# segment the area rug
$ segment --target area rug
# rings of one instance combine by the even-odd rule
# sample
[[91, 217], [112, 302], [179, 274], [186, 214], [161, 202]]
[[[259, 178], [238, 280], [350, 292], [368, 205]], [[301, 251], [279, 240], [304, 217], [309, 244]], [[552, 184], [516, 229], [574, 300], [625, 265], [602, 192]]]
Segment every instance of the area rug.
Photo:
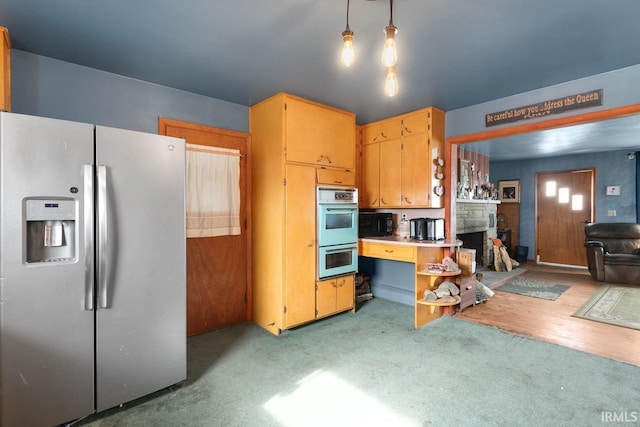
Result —
[[640, 330], [640, 287], [632, 287], [608, 285], [604, 285], [572, 316], [639, 330]]
[[570, 287], [566, 285], [562, 285], [538, 280], [518, 277], [501, 286], [497, 287], [495, 290], [533, 297], [554, 301]]

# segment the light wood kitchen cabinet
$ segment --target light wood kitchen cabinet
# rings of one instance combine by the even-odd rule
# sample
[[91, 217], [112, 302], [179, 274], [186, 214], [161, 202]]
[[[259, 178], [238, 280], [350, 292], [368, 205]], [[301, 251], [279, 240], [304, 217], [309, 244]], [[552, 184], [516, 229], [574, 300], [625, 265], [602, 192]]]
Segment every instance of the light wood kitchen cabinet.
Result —
[[11, 65], [10, 67], [11, 45], [8, 31], [5, 27], [0, 27], [0, 35], [2, 38], [2, 46], [0, 49], [0, 93], [0, 110], [7, 111], [11, 111]]
[[361, 179], [359, 191], [359, 203], [360, 207], [380, 207], [380, 143], [362, 145], [361, 166]]
[[362, 126], [363, 136], [363, 144], [368, 144], [401, 138], [402, 124], [400, 117], [388, 119], [375, 122]]
[[[317, 244], [316, 233], [316, 185], [327, 184], [351, 186], [355, 183], [354, 165], [356, 148], [355, 115], [330, 108], [286, 94], [279, 94], [250, 107], [250, 126], [252, 141], [252, 211], [253, 321], [277, 336], [281, 331], [316, 319]], [[328, 157], [332, 164], [319, 163], [316, 156]]]
[[289, 328], [315, 319], [315, 286], [316, 272], [314, 268], [317, 248], [316, 244], [315, 203], [316, 172], [314, 167], [296, 165], [286, 165], [286, 205], [285, 214], [287, 219], [285, 226], [285, 299], [283, 328]]
[[335, 170], [337, 169], [328, 169], [324, 167], [320, 167], [316, 169], [317, 173], [317, 183], [322, 184], [342, 186], [355, 186], [355, 173], [353, 169]]
[[316, 313], [317, 319], [348, 310], [353, 309], [355, 301], [355, 288], [354, 275], [349, 275], [316, 282]]
[[[362, 126], [363, 135], [361, 148], [362, 164], [362, 194], [360, 206], [364, 208], [407, 208], [442, 207], [442, 191], [444, 187], [444, 181], [437, 178], [436, 160], [444, 157], [444, 111], [430, 107], [382, 121]], [[398, 130], [395, 134], [389, 131], [385, 133], [380, 130], [384, 124], [386, 129], [392, 128]], [[400, 135], [395, 138], [381, 138], [382, 133], [392, 135]], [[375, 195], [379, 195], [379, 201], [375, 200]], [[374, 135], [379, 137], [374, 141]], [[377, 174], [375, 171], [377, 160]]]
[[282, 100], [285, 106], [286, 160], [311, 164], [351, 169], [355, 168], [355, 114], [349, 113], [286, 94], [281, 94]]
[[379, 143], [380, 149], [379, 174], [379, 186], [380, 198], [379, 207], [382, 208], [402, 207], [402, 194], [401, 190], [402, 182], [402, 140], [399, 138], [392, 140], [384, 141]]

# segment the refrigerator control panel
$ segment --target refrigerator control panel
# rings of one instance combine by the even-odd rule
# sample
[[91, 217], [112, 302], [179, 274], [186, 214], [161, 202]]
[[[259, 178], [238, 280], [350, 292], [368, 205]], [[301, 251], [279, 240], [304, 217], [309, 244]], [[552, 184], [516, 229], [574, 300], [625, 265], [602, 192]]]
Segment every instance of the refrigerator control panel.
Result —
[[67, 199], [26, 199], [26, 221], [63, 220], [75, 220], [75, 201]]

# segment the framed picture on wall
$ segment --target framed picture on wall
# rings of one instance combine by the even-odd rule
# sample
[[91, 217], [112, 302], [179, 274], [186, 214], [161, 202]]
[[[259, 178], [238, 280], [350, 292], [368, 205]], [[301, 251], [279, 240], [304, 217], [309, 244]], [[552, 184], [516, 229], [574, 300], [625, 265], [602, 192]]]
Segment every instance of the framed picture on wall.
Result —
[[502, 203], [520, 203], [520, 180], [499, 180], [498, 183], [498, 188], [499, 198]]

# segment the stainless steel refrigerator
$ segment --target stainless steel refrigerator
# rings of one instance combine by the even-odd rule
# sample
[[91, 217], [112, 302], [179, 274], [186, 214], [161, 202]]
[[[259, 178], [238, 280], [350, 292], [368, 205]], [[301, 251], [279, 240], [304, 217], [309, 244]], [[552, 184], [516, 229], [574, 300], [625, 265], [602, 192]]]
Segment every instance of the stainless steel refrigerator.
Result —
[[0, 426], [49, 426], [66, 422], [122, 404], [185, 380], [186, 376], [186, 268], [185, 227], [185, 142], [181, 139], [67, 121], [1, 112], [0, 123]]

